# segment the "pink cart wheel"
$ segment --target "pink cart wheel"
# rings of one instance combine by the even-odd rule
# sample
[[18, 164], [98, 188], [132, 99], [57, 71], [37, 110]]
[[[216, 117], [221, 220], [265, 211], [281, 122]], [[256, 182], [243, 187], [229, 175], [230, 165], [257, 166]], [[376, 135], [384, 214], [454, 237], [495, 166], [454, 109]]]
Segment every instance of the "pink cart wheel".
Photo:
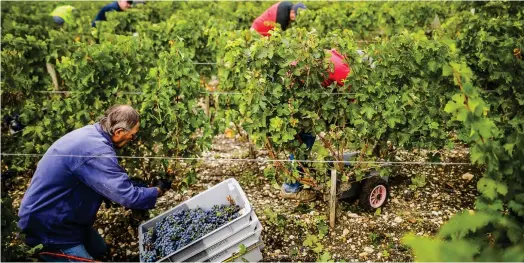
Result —
[[378, 208], [382, 206], [385, 202], [387, 195], [387, 188], [383, 185], [377, 185], [371, 192], [370, 196], [369, 197], [369, 202], [372, 208]]
[[364, 180], [360, 194], [359, 201], [360, 205], [363, 209], [371, 212], [386, 205], [389, 195], [389, 187], [388, 182], [380, 177], [371, 177]]

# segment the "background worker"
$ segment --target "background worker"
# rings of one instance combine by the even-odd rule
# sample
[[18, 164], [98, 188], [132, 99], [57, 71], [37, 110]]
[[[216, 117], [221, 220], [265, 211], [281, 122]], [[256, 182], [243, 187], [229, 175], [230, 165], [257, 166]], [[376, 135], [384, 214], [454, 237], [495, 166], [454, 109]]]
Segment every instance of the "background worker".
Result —
[[300, 9], [306, 9], [306, 6], [302, 3], [294, 4], [290, 2], [284, 1], [285, 2], [280, 2], [273, 5], [257, 18], [254, 21], [251, 27], [251, 30], [254, 30], [264, 36], [268, 36], [270, 35], [269, 31], [274, 29], [276, 23], [280, 24], [282, 30], [285, 31], [289, 26], [296, 18]]
[[[349, 65], [344, 61], [345, 57], [339, 53], [334, 48], [328, 51], [331, 56], [329, 61], [334, 64], [333, 71], [328, 71], [328, 77], [323, 81], [322, 86], [327, 87], [334, 83], [335, 83], [339, 86], [343, 86], [346, 79], [351, 71]], [[289, 182], [284, 182], [281, 189], [280, 197], [286, 199], [291, 199], [305, 202], [314, 200], [316, 197], [316, 191], [309, 189], [303, 189], [303, 184], [297, 181], [293, 183]], [[298, 139], [300, 143], [306, 143], [306, 151], [309, 153], [313, 146], [316, 138], [316, 136], [309, 132], [302, 131], [298, 135]], [[301, 168], [297, 168], [301, 175], [303, 172]], [[289, 159], [295, 159], [292, 154]]]
[[99, 11], [92, 23], [92, 27], [96, 27], [96, 21], [106, 21], [106, 13], [109, 12], [113, 11], [122, 12], [132, 7], [133, 1], [119, 0], [106, 5]]
[[64, 6], [59, 6], [54, 9], [50, 14], [52, 17], [56, 25], [61, 26], [65, 23], [71, 24], [74, 19], [75, 14], [77, 11], [73, 6], [69, 5], [62, 5]]

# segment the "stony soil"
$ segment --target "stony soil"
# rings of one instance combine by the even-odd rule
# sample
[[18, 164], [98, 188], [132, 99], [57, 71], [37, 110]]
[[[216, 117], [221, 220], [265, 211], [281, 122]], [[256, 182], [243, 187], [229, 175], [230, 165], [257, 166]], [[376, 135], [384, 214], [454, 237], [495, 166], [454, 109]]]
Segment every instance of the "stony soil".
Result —
[[[335, 260], [356, 261], [412, 261], [413, 257], [409, 249], [402, 245], [401, 239], [404, 234], [411, 232], [417, 235], [431, 236], [437, 232], [440, 226], [454, 214], [463, 209], [472, 209], [476, 193], [476, 183], [482, 172], [478, 167], [469, 165], [453, 166], [418, 165], [399, 165], [394, 167], [389, 203], [382, 209], [380, 214], [362, 211], [355, 202], [340, 201], [336, 228], [330, 230], [318, 243], [322, 245], [321, 253], [328, 252]], [[246, 193], [264, 227], [262, 234], [265, 247], [263, 251], [264, 261], [316, 261], [318, 254], [309, 247], [302, 245], [307, 235], [319, 235], [319, 228], [323, 232], [327, 230], [328, 204], [320, 198], [308, 204], [303, 204], [279, 198], [279, 190], [264, 177], [262, 171], [266, 164], [261, 162], [221, 161], [209, 162], [200, 163], [198, 170], [198, 183], [183, 191], [175, 189], [170, 191], [160, 198], [153, 214], [170, 208], [227, 178], [236, 178]], [[121, 207], [107, 208], [103, 205], [99, 212], [95, 228], [103, 235], [111, 250], [105, 261], [138, 261], [138, 225], [149, 216], [132, 212]], [[219, 135], [215, 140], [212, 149], [204, 155], [210, 158], [245, 158], [248, 154], [248, 144]], [[459, 148], [454, 150], [442, 152], [442, 161], [459, 162], [469, 162], [467, 149]], [[11, 194], [15, 199], [14, 205], [17, 209], [30, 177], [17, 177], [13, 184], [18, 186], [11, 190]], [[414, 151], [398, 153], [397, 161], [424, 161], [425, 152]], [[412, 177], [426, 175], [426, 184], [414, 190], [410, 189]], [[266, 152], [258, 151], [257, 158], [266, 158]]]

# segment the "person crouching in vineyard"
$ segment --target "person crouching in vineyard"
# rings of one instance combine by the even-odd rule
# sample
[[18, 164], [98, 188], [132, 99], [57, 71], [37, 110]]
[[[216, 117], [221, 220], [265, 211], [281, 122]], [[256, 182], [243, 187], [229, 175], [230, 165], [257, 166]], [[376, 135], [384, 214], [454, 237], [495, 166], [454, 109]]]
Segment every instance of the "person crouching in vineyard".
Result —
[[64, 6], [59, 6], [54, 9], [50, 14], [53, 19], [53, 20], [58, 27], [63, 26], [65, 23], [70, 24], [73, 22], [74, 18], [78, 15], [78, 11], [73, 6], [69, 5], [62, 5]]
[[45, 261], [52, 261], [58, 258], [75, 261], [79, 258], [88, 259], [98, 258], [106, 252], [107, 248], [103, 239], [93, 227], [97, 213], [104, 199], [108, 199], [131, 209], [150, 209], [154, 207], [158, 197], [170, 188], [170, 182], [161, 181], [154, 187], [135, 187], [122, 167], [118, 164], [115, 149], [123, 147], [136, 138], [140, 125], [138, 112], [129, 105], [116, 105], [107, 110], [99, 122], [70, 132], [52, 144], [39, 162], [28, 189], [24, 195], [19, 212], [19, 226], [26, 237], [25, 242], [30, 246], [44, 245], [43, 251], [40, 255]]
[[119, 0], [120, 1], [113, 2], [105, 6], [100, 10], [95, 18], [92, 23], [92, 27], [96, 27], [96, 21], [106, 21], [106, 13], [112, 11], [122, 12], [132, 7], [133, 1]]
[[[336, 82], [337, 85], [342, 87], [351, 70], [348, 64], [344, 60], [344, 56], [339, 53], [334, 49], [328, 51], [331, 56], [330, 60], [333, 65], [333, 71], [328, 71], [328, 77], [323, 81], [322, 86], [327, 87]], [[287, 182], [282, 185], [280, 196], [285, 199], [292, 199], [302, 201], [311, 201], [316, 199], [316, 191], [309, 189], [303, 189], [303, 184], [298, 181], [293, 183]], [[306, 143], [306, 151], [309, 152], [312, 148], [316, 138], [314, 134], [302, 131], [297, 136], [300, 143]], [[299, 174], [303, 174], [303, 170], [300, 166], [298, 169]], [[295, 159], [292, 154], [289, 159]]]
[[293, 3], [285, 1], [286, 2], [280, 2], [273, 5], [257, 18], [254, 21], [250, 29], [256, 31], [264, 36], [270, 36], [269, 31], [273, 30], [277, 22], [279, 24], [284, 32], [295, 19], [298, 14], [300, 8], [306, 9], [306, 6], [302, 3], [293, 4]]

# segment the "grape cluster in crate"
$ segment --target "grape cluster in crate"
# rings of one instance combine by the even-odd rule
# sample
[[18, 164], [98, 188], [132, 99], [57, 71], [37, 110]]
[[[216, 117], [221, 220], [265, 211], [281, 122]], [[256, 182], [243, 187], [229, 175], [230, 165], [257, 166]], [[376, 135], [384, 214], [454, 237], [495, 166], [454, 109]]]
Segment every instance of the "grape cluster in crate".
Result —
[[206, 211], [201, 208], [182, 210], [177, 211], [169, 216], [164, 217], [161, 221], [157, 222], [154, 228], [151, 228], [143, 234], [144, 250], [140, 256], [142, 262], [153, 262], [161, 258], [169, 255], [181, 248], [215, 230], [238, 217], [240, 208], [236, 205], [215, 205], [210, 210]]

